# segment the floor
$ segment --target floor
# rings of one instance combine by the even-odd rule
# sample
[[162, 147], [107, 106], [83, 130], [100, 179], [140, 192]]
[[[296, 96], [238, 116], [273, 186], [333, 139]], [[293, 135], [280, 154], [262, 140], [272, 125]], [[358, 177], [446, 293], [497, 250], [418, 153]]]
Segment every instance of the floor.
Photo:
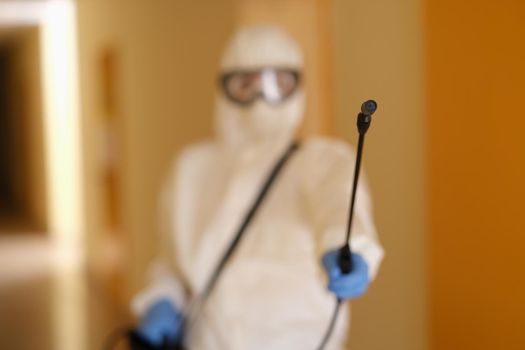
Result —
[[96, 285], [86, 272], [81, 262], [80, 255], [75, 249], [66, 245], [53, 243], [42, 234], [12, 234], [0, 233], [0, 349], [27, 350], [102, 350], [104, 342], [113, 329], [129, 322], [126, 311], [117, 309]]

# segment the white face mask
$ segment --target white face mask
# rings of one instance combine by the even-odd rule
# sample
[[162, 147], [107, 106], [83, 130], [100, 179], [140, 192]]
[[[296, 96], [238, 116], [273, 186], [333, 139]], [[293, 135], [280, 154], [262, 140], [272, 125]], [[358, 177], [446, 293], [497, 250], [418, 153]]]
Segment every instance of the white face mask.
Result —
[[284, 102], [276, 105], [269, 104], [263, 100], [258, 100], [250, 106], [241, 106], [229, 100], [223, 96], [218, 96], [216, 104], [217, 122], [218, 132], [227, 143], [234, 147], [247, 146], [251, 144], [261, 144], [266, 143], [291, 141], [302, 119], [304, 108], [304, 95], [302, 91], [298, 90]]

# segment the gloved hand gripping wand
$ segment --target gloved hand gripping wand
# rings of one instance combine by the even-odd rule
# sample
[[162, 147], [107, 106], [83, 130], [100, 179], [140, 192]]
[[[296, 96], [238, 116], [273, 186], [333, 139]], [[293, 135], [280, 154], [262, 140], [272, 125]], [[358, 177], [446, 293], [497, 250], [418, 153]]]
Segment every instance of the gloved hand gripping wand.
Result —
[[[354, 173], [352, 190], [347, 228], [345, 241], [343, 246], [339, 250], [338, 264], [343, 274], [347, 274], [351, 272], [353, 268], [352, 259], [352, 255], [350, 245], [351, 231], [354, 214], [354, 208], [361, 165], [362, 156], [364, 145], [365, 135], [371, 123], [371, 117], [377, 108], [377, 103], [373, 100], [367, 100], [361, 106], [361, 111], [357, 117], [357, 127], [359, 135]], [[343, 300], [337, 299], [337, 303], [327, 330], [320, 344], [317, 349], [320, 350], [324, 349], [333, 332], [340, 308]]]

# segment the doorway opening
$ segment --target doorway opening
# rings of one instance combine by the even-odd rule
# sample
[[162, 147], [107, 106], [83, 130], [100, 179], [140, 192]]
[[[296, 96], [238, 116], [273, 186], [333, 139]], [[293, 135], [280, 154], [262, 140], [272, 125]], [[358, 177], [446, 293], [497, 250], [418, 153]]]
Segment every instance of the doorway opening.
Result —
[[43, 131], [43, 119], [40, 62], [39, 28], [35, 26], [0, 27], [0, 233], [22, 233], [33, 232], [44, 233], [47, 229], [46, 171], [45, 166]]

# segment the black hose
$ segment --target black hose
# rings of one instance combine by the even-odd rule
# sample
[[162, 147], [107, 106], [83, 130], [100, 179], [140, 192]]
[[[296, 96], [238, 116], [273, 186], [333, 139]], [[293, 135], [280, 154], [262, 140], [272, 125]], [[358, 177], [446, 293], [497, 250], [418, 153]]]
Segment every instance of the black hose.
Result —
[[335, 326], [338, 316], [342, 304], [342, 300], [337, 299], [334, 311], [331, 318], [330, 323], [319, 345], [319, 346], [315, 349], [320, 350], [324, 349], [330, 338], [335, 328]]

